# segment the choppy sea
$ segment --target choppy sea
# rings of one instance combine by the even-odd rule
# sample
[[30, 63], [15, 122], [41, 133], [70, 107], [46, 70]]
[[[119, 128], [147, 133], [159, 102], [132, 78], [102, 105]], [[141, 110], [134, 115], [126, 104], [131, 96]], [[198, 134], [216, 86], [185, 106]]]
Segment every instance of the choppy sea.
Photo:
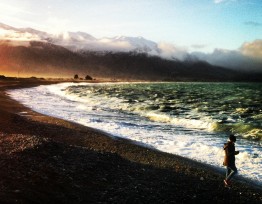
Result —
[[236, 157], [236, 165], [239, 170], [239, 175], [255, 182], [261, 187], [262, 183], [262, 83], [187, 83], [64, 83], [52, 85], [44, 85], [31, 88], [12, 90], [8, 91], [9, 95], [37, 112], [75, 122], [87, 126], [102, 130], [114, 136], [126, 138], [136, 141], [155, 149], [193, 159], [222, 169], [223, 155], [223, 145], [227, 140], [228, 135], [232, 133], [237, 136], [236, 149], [241, 152]]

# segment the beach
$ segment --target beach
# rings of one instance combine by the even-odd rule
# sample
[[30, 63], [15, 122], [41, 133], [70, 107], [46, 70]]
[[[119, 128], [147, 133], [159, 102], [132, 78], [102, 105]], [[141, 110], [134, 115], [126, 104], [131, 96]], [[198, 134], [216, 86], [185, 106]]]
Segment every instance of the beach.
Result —
[[28, 79], [17, 79], [0, 81], [0, 166], [0, 203], [208, 203], [212, 202], [219, 203], [262, 203], [261, 188], [243, 180], [235, 180], [231, 189], [225, 188], [223, 183], [224, 173], [210, 166], [203, 164], [178, 156], [162, 152], [142, 146], [132, 141], [111, 136], [101, 131], [70, 122], [37, 113], [13, 100], [4, 92], [8, 89], [30, 87], [45, 84], [59, 83], [63, 81], [52, 81]]

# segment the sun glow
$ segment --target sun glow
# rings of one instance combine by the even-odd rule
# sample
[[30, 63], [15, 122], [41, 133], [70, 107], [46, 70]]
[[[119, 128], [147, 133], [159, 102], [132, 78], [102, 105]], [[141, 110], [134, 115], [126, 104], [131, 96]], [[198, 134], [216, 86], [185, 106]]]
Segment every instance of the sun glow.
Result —
[[33, 34], [26, 32], [21, 32], [12, 30], [8, 30], [0, 29], [0, 38], [1, 40], [5, 40], [22, 41], [37, 41], [41, 40], [38, 36], [38, 35]]

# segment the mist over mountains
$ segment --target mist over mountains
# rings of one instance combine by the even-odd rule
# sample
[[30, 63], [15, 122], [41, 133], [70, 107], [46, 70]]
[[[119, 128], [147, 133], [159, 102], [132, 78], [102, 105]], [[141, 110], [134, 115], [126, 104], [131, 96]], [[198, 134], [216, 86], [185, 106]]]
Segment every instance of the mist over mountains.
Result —
[[[28, 28], [15, 28], [4, 24], [0, 24], [0, 72], [15, 75], [55, 76], [66, 77], [78, 74], [83, 77], [88, 74], [96, 78], [102, 77], [104, 78], [132, 80], [187, 81], [262, 81], [261, 65], [260, 60], [254, 60], [247, 56], [243, 57], [238, 52], [227, 54], [224, 52], [210, 54], [198, 53], [188, 53], [172, 45], [164, 43], [156, 43], [141, 37], [130, 37], [120, 36], [112, 38], [104, 38], [98, 39], [84, 32], [68, 32], [56, 35]], [[246, 72], [247, 68], [241, 68], [244, 64], [250, 71]], [[228, 64], [224, 67], [220, 64]]]
[[131, 37], [119, 36], [111, 38], [104, 38], [98, 39], [94, 37], [89, 34], [82, 32], [67, 32], [56, 34], [50, 34], [45, 32], [39, 31], [29, 28], [23, 28], [19, 29], [0, 23], [0, 34], [1, 39], [15, 41], [37, 41], [49, 43], [62, 46], [72, 51], [88, 50], [91, 51], [99, 51], [130, 52], [130, 51], [143, 52], [157, 55], [161, 53], [161, 51], [155, 42], [148, 40], [142, 37]]

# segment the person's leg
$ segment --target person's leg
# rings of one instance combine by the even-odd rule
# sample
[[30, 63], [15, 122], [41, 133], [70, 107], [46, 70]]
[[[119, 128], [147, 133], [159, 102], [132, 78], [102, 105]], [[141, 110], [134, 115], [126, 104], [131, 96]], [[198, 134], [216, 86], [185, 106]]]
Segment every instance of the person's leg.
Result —
[[229, 167], [228, 165], [227, 170], [227, 175], [225, 180], [227, 181], [227, 182], [231, 180], [232, 177], [236, 174], [237, 174], [237, 168], [235, 166]]
[[226, 175], [225, 179], [227, 179], [227, 178], [231, 172], [231, 168], [227, 167], [226, 168]]
[[230, 167], [227, 166], [226, 171], [226, 176], [224, 181], [225, 185], [226, 186], [230, 186], [230, 184], [227, 179], [228, 179], [228, 178], [232, 171]]

